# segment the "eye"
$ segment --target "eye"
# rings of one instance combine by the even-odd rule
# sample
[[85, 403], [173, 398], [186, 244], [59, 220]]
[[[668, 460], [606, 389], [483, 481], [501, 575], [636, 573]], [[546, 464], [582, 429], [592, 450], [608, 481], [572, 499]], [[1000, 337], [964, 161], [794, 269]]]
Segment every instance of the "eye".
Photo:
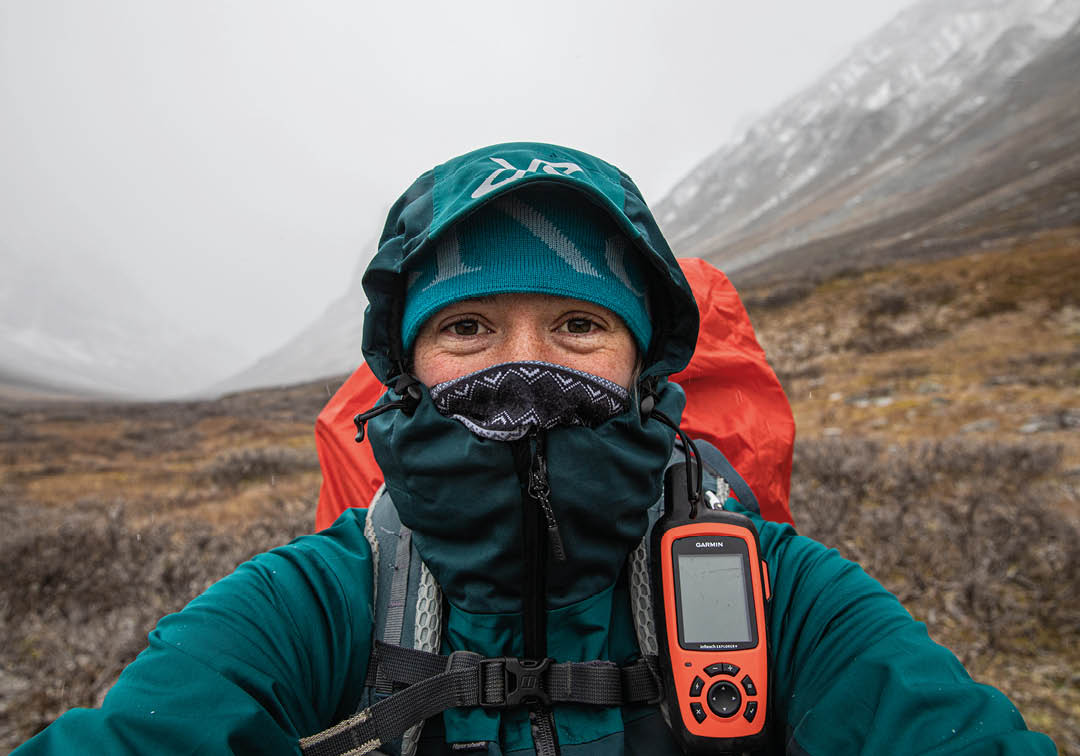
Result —
[[562, 316], [561, 322], [556, 329], [560, 332], [580, 336], [597, 334], [608, 330], [608, 326], [600, 319], [588, 313], [569, 313]]
[[591, 332], [597, 324], [588, 318], [578, 317], [567, 320], [565, 325], [568, 332], [576, 334], [585, 334]]
[[465, 318], [457, 321], [449, 325], [448, 328], [454, 335], [461, 336], [474, 336], [478, 334], [480, 326], [477, 320]]

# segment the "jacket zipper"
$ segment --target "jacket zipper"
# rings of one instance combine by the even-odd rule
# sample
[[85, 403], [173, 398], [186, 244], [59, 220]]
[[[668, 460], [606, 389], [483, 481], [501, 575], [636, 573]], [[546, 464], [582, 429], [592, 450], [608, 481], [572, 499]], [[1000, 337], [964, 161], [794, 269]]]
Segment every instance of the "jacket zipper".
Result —
[[[556, 559], [566, 559], [550, 499], [546, 462], [543, 451], [543, 436], [538, 434], [515, 442], [515, 457], [523, 484], [523, 509], [522, 524], [525, 577], [523, 589], [523, 652], [526, 659], [538, 660], [547, 657], [546, 630], [546, 574], [547, 550], [550, 545]], [[559, 756], [560, 751], [551, 708], [538, 703], [531, 703], [529, 707], [530, 728], [537, 756]]]
[[529, 477], [528, 490], [529, 495], [537, 502], [545, 518], [548, 542], [553, 557], [560, 562], [566, 562], [566, 557], [563, 543], [555, 514], [550, 502], [550, 488], [548, 479], [546, 458], [543, 453], [541, 438], [537, 438], [535, 444]]

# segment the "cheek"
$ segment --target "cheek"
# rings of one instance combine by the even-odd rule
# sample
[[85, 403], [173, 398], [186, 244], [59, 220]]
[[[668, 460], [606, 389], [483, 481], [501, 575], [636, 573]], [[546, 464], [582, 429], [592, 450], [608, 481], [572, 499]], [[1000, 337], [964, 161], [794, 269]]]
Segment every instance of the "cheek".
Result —
[[638, 352], [637, 345], [632, 336], [627, 330], [619, 333], [615, 350], [611, 355], [610, 362], [605, 368], [606, 372], [600, 375], [628, 389], [632, 389], [631, 384], [636, 372], [638, 360]]
[[418, 380], [425, 385], [430, 387], [463, 375], [469, 372], [468, 360], [456, 355], [450, 355], [432, 346], [423, 344], [418, 341], [414, 350], [413, 372]]
[[636, 363], [636, 354], [632, 351], [628, 353], [624, 351], [609, 355], [604, 359], [596, 361], [591, 368], [581, 368], [593, 374], [607, 379], [625, 388], [630, 388], [630, 384]]
[[481, 349], [474, 352], [463, 354], [439, 345], [437, 339], [424, 339], [418, 338], [413, 351], [413, 373], [420, 382], [429, 387], [448, 381], [485, 368], [508, 359], [498, 359], [490, 349]]
[[618, 334], [601, 348], [586, 354], [563, 351], [559, 359], [551, 359], [551, 361], [605, 378], [625, 388], [629, 389], [637, 364], [637, 351], [636, 344], [628, 334]]

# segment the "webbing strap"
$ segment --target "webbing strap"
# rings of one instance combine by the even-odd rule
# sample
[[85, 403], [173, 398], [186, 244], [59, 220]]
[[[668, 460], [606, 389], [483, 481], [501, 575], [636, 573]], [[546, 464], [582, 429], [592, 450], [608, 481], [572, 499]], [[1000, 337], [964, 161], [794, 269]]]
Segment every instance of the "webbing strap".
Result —
[[504, 708], [537, 701], [547, 704], [572, 703], [601, 706], [617, 706], [636, 703], [656, 703], [662, 694], [655, 658], [639, 660], [624, 667], [605, 661], [555, 663], [551, 660], [522, 660], [508, 657], [486, 658], [471, 652], [459, 651], [446, 656], [376, 642], [375, 654], [382, 674], [394, 682], [408, 687], [378, 702], [332, 728], [301, 740], [300, 747], [304, 756], [361, 756], [398, 737], [413, 725], [452, 707]]
[[406, 599], [411, 557], [411, 530], [403, 524], [398, 535], [398, 543], [396, 551], [394, 569], [388, 606], [386, 624], [385, 641], [392, 644], [399, 645], [401, 641], [404, 613]]
[[480, 655], [469, 652], [455, 652], [448, 657], [441, 673], [413, 685], [362, 710], [352, 717], [325, 731], [300, 740], [299, 745], [304, 756], [362, 756], [370, 753], [386, 742], [393, 741], [413, 725], [452, 707], [475, 706], [479, 697], [478, 692]]
[[445, 671], [448, 659], [445, 655], [396, 646], [377, 641], [373, 650], [372, 658], [386, 676], [394, 682], [408, 686], [432, 677]]
[[[403, 524], [399, 531], [392, 578], [382, 639], [388, 644], [397, 645], [401, 644], [411, 558], [411, 530]], [[392, 692], [392, 683], [379, 668], [376, 675], [376, 693], [386, 696]]]

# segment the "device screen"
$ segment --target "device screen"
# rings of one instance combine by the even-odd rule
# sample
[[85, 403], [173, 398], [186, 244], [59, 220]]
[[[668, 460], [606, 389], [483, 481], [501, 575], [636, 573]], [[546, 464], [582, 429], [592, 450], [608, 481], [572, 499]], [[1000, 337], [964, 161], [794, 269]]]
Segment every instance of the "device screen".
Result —
[[739, 553], [720, 553], [714, 552], [678, 553], [681, 549], [676, 551], [677, 563], [676, 583], [678, 596], [681, 643], [684, 647], [704, 649], [710, 646], [736, 644], [740, 647], [756, 644], [756, 633], [752, 630], [751, 613], [753, 606], [747, 594], [749, 588], [745, 554]]

